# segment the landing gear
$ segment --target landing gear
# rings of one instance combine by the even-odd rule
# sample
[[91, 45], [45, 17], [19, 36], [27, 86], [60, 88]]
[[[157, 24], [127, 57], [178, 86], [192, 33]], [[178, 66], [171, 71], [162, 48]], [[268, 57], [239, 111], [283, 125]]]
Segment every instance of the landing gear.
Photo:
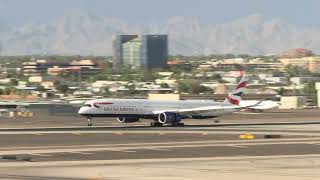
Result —
[[[165, 124], [158, 122], [151, 122], [150, 125], [152, 127], [161, 127]], [[175, 127], [180, 127], [184, 126], [184, 123], [176, 122], [170, 124], [172, 125], [170, 126]]]
[[251, 109], [252, 112], [257, 113], [262, 113], [263, 111], [264, 110], [256, 109]]
[[172, 127], [180, 127], [184, 126], [184, 123], [177, 122], [173, 122], [175, 123], [172, 123]]
[[88, 120], [88, 126], [92, 126], [92, 119], [88, 117], [87, 122]]
[[163, 126], [163, 124], [158, 122], [152, 122], [150, 123], [151, 127], [159, 127]]

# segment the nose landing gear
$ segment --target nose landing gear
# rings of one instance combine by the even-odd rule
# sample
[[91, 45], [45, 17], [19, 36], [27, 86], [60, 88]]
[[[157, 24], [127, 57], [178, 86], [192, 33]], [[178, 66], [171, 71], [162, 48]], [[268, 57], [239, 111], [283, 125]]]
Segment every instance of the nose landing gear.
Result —
[[88, 123], [88, 126], [92, 126], [92, 118], [88, 117], [87, 119]]

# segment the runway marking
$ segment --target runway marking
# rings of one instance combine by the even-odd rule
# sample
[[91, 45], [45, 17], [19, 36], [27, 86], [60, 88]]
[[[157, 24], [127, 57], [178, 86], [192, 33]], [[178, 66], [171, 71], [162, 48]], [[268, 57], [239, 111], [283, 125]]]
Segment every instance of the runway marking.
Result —
[[90, 165], [94, 165], [117, 164], [125, 164], [148, 163], [171, 162], [177, 163], [175, 162], [189, 162], [191, 163], [196, 161], [211, 162], [215, 161], [220, 162], [227, 162], [225, 161], [231, 162], [245, 160], [266, 160], [275, 159], [279, 160], [280, 157], [282, 160], [291, 159], [295, 160], [297, 159], [316, 158], [320, 158], [320, 154], [308, 154], [306, 155], [281, 155], [259, 156], [250, 156], [242, 155], [244, 156], [224, 157], [202, 157], [180, 158], [160, 158], [154, 159], [156, 158], [148, 159], [128, 159], [106, 160], [90, 160], [68, 161], [61, 161], [39, 162], [32, 162], [34, 163], [26, 162], [0, 162], [0, 167], [8, 168], [9, 167], [37, 167], [35, 168], [42, 167], [46, 167], [65, 166], [69, 166], [74, 165], [72, 166], [86, 165], [86, 166]]
[[161, 132], [160, 131], [159, 135], [165, 135], [165, 133]]
[[[215, 129], [209, 128], [204, 127], [204, 128], [200, 130], [208, 130], [207, 134], [235, 134], [244, 133], [248, 131], [255, 134], [282, 134], [291, 135], [316, 136], [320, 137], [320, 130], [319, 132], [311, 131], [313, 132], [295, 130], [295, 131], [288, 130], [284, 129], [277, 129], [264, 127], [263, 129], [257, 129], [238, 127], [228, 128], [216, 127]], [[176, 131], [170, 130], [161, 130], [157, 129], [151, 130], [135, 130], [125, 131], [121, 130], [117, 132], [108, 130], [104, 131], [98, 130], [83, 131], [83, 133], [85, 133], [89, 135], [94, 134], [127, 134], [125, 135], [132, 134], [154, 134], [159, 133], [163, 134], [167, 133], [178, 134], [197, 134], [202, 132], [198, 129], [190, 128], [188, 129], [190, 130], [186, 129]], [[24, 131], [18, 132], [12, 131], [2, 132], [0, 129], [0, 134], [18, 135], [31, 134], [48, 134], [52, 135], [57, 134], [70, 134], [74, 132], [79, 132], [78, 130], [76, 131], [70, 130], [72, 131], [40, 131], [42, 132], [36, 131]]]
[[40, 136], [44, 134], [41, 133], [31, 133], [34, 135]]
[[206, 132], [201, 134], [204, 136], [207, 136], [209, 134]]
[[77, 154], [90, 155], [95, 153], [83, 152], [69, 152], [73, 154]]
[[137, 152], [134, 150], [141, 149], [148, 149], [152, 148], [159, 149], [182, 148], [188, 148], [209, 147], [216, 147], [237, 146], [242, 146], [244, 145], [250, 147], [254, 146], [275, 145], [286, 145], [290, 144], [297, 145], [307, 144], [309, 143], [304, 141], [290, 142], [283, 142], [279, 141], [281, 142], [267, 142], [245, 143], [233, 143], [227, 144], [223, 143], [213, 144], [184, 144], [180, 145], [176, 144], [166, 145], [153, 145], [145, 146], [147, 145], [142, 146], [116, 147], [90, 147], [84, 148], [80, 146], [77, 148], [52, 149], [47, 149], [25, 150], [14, 150], [0, 151], [0, 155], [5, 154], [9, 154], [14, 155], [19, 154], [38, 153], [36, 154], [47, 153], [57, 153], [76, 152], [101, 151], [109, 151], [130, 152]]
[[135, 152], [137, 151], [129, 150], [115, 149], [107, 149], [107, 151], [111, 151], [120, 152], [127, 152], [130, 153]]
[[250, 147], [238, 145], [226, 145], [232, 147], [244, 148], [248, 148]]
[[268, 144], [277, 143], [287, 143], [285, 144], [292, 143], [302, 143], [306, 144], [311, 143], [316, 143], [320, 144], [320, 138], [281, 138], [279, 139], [266, 139], [244, 140], [219, 140], [197, 141], [189, 141], [167, 142], [158, 142], [150, 143], [146, 142], [136, 143], [132, 143], [110, 144], [98, 144], [76, 145], [71, 145], [59, 146], [51, 145], [53, 146], [48, 145], [44, 146], [37, 146], [29, 147], [31, 146], [21, 147], [0, 147], [0, 151], [8, 151], [12, 150], [17, 151], [38, 150], [42, 150], [46, 149], [51, 150], [63, 148], [75, 149], [84, 148], [105, 148], [110, 147], [111, 144], [113, 148], [118, 147], [127, 147], [132, 148], [133, 145], [136, 148], [140, 147], [151, 146], [181, 145], [196, 145], [196, 146], [205, 144], [209, 144], [209, 146], [215, 145], [219, 144], [219, 146], [225, 146], [229, 144], [238, 145], [245, 145], [249, 143], [249, 144], [264, 143]]
[[121, 132], [117, 132], [113, 134], [119, 135], [123, 135], [123, 133]]
[[147, 148], [150, 150], [163, 151], [173, 151], [171, 150], [167, 149], [153, 148]]
[[30, 153], [30, 155], [40, 156], [47, 157], [54, 156], [52, 155], [45, 154], [35, 153]]
[[320, 142], [309, 142], [305, 144], [314, 145], [320, 145]]
[[82, 135], [82, 133], [78, 132], [74, 132], [71, 134], [78, 135]]

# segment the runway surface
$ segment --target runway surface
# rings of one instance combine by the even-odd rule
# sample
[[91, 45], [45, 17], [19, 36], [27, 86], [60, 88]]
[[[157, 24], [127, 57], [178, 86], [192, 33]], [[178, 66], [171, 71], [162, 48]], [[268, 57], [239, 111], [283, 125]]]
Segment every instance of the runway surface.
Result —
[[[209, 123], [205, 125], [205, 121], [187, 120], [187, 127], [168, 127], [154, 128], [148, 127], [148, 121], [143, 121], [139, 123], [122, 125], [115, 122], [102, 123], [108, 120], [97, 121], [96, 127], [86, 127], [83, 121], [74, 121], [70, 122], [70, 118], [63, 122], [61, 117], [48, 117], [42, 121], [39, 117], [32, 119], [5, 119], [1, 121], [0, 140], [0, 179], [137, 179], [235, 179], [268, 179], [272, 178], [281, 179], [318, 179], [320, 174], [317, 170], [320, 166], [320, 126], [318, 119], [320, 112], [307, 110], [290, 113], [281, 112], [254, 114], [237, 114], [223, 120], [222, 124]], [[240, 139], [240, 135], [252, 135], [253, 139]], [[258, 116], [262, 117], [258, 121], [254, 121]], [[26, 125], [25, 121], [31, 122]]]
[[[276, 110], [260, 113], [242, 112], [224, 116], [212, 119], [194, 120], [187, 119], [183, 121], [188, 125], [205, 126], [210, 125], [229, 124], [260, 123], [272, 123], [277, 122], [288, 123], [309, 122], [320, 123], [320, 110], [316, 109], [307, 109], [305, 110]], [[84, 127], [87, 126], [87, 120], [83, 117], [76, 115], [76, 112], [70, 112], [69, 116], [52, 116], [48, 114], [44, 113], [35, 113], [34, 117], [6, 118], [1, 117], [1, 124], [0, 129], [13, 128], [23, 128], [46, 127], [69, 127], [80, 126]], [[150, 126], [150, 120], [144, 120], [131, 124], [121, 124], [117, 123], [116, 118], [94, 118], [93, 121], [94, 126], [111, 126], [115, 127], [142, 126]], [[215, 123], [215, 121], [219, 121], [219, 123]]]

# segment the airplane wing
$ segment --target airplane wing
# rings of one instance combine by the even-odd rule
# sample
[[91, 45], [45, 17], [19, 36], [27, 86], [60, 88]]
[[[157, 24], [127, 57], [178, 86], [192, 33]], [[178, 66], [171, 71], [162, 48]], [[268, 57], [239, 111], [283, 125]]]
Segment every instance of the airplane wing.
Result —
[[260, 105], [263, 101], [264, 100], [261, 100], [256, 103], [252, 105], [247, 106], [243, 106], [243, 108], [252, 108]]
[[263, 101], [261, 100], [255, 104], [248, 106], [233, 105], [229, 106], [220, 106], [222, 105], [216, 106], [208, 106], [193, 108], [177, 109], [173, 109], [161, 110], [153, 111], [153, 114], [159, 114], [165, 112], [172, 112], [182, 114], [198, 114], [212, 111], [217, 110], [237, 109], [241, 109], [250, 108], [257, 106]]
[[239, 109], [243, 108], [243, 107], [236, 105], [232, 106], [207, 106], [194, 108], [176, 109], [171, 109], [163, 110], [153, 111], [154, 114], [159, 114], [165, 112], [173, 112], [181, 114], [198, 113], [208, 112], [211, 111], [216, 110], [233, 109]]

